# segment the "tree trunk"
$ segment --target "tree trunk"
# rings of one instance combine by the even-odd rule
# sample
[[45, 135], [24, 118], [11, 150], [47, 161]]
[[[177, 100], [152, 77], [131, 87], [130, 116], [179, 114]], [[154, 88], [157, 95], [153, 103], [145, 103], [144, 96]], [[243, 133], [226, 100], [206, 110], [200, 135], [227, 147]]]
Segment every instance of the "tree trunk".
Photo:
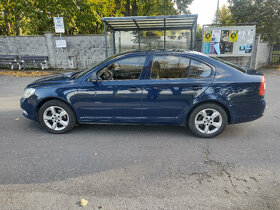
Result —
[[130, 16], [130, 0], [127, 0], [126, 3], [126, 9], [125, 16]]
[[132, 16], [137, 16], [137, 0], [135, 0], [133, 1], [132, 10]]

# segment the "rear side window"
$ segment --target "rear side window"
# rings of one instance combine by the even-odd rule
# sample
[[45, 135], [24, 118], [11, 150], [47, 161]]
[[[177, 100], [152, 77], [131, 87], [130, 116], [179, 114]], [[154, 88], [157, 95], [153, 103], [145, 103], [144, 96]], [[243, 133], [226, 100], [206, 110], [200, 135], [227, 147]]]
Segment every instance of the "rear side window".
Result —
[[185, 78], [205, 78], [210, 76], [212, 71], [211, 67], [199, 61], [185, 57], [181, 56], [154, 56], [152, 67], [151, 76], [152, 79], [164, 79]]
[[188, 77], [191, 78], [205, 78], [210, 76], [212, 71], [211, 67], [199, 61], [192, 59], [191, 60], [191, 61], [188, 73]]
[[136, 57], [131, 57], [120, 59], [112, 63], [100, 70], [97, 74], [97, 76], [101, 78], [103, 80], [132, 80], [139, 79], [142, 70], [146, 59], [146, 56], [134, 56]]
[[187, 77], [187, 73], [190, 61], [188, 58], [179, 56], [154, 56], [152, 68], [151, 77], [153, 79], [160, 79], [179, 78], [185, 78]]

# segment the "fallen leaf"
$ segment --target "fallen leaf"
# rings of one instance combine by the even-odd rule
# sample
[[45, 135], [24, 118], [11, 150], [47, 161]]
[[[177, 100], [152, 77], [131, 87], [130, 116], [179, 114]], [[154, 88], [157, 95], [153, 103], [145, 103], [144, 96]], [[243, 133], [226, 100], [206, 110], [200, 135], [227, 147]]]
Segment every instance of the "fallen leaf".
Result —
[[15, 118], [15, 120], [20, 120], [20, 118]]
[[84, 207], [85, 206], [87, 206], [88, 202], [87, 200], [83, 199], [80, 201], [80, 205]]

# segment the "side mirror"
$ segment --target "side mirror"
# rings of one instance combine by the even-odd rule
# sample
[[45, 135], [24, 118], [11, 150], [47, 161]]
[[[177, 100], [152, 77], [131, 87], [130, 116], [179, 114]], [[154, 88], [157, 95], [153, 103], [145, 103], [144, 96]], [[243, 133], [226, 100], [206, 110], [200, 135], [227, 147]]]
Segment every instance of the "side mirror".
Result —
[[88, 81], [93, 82], [101, 82], [102, 80], [99, 76], [98, 78], [96, 72], [93, 72], [89, 78]]

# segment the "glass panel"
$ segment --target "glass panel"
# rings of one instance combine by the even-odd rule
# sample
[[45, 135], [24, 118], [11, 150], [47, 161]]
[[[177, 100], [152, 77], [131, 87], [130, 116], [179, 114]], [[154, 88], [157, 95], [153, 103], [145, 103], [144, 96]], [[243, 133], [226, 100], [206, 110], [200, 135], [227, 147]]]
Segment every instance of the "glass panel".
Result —
[[97, 77], [101, 78], [103, 80], [132, 80], [139, 79], [146, 57], [147, 56], [135, 56], [137, 57], [132, 57], [120, 59], [115, 62], [110, 64], [102, 69], [97, 73]]
[[[164, 32], [162, 31], [141, 31], [140, 34], [140, 49], [143, 50], [155, 50], [159, 49], [160, 50], [164, 49]], [[138, 38], [137, 39], [138, 41]]]
[[151, 76], [152, 79], [161, 79], [180, 78], [186, 78], [190, 60], [189, 58], [178, 56], [155, 56], [153, 62]]
[[122, 52], [133, 51], [138, 50], [138, 32], [134, 31], [124, 32], [126, 31], [117, 31], [115, 34], [116, 52], [118, 54]]
[[188, 30], [167, 30], [166, 33], [166, 49], [179, 49], [188, 50], [190, 49], [191, 39], [191, 32]]
[[190, 69], [189, 67], [188, 77], [193, 78], [198, 78], [200, 77], [205, 78], [210, 76], [212, 69], [207, 65], [199, 61], [192, 59], [191, 62]]

